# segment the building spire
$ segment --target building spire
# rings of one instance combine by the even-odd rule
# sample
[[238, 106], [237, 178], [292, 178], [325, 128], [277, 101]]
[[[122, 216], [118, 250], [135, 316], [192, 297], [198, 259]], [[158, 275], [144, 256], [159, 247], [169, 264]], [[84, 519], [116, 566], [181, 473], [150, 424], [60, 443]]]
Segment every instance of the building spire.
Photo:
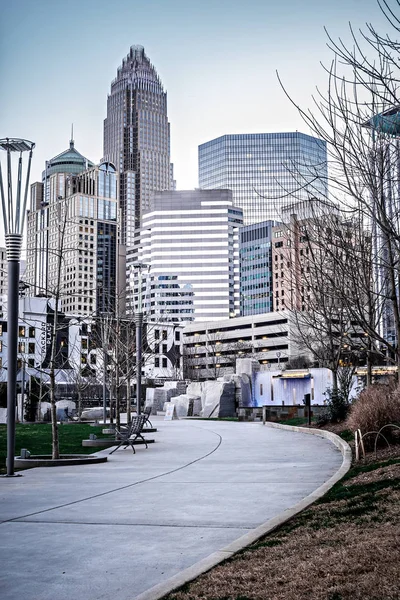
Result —
[[73, 122], [71, 125], [71, 130], [70, 147], [71, 149], [74, 148], [73, 130]]

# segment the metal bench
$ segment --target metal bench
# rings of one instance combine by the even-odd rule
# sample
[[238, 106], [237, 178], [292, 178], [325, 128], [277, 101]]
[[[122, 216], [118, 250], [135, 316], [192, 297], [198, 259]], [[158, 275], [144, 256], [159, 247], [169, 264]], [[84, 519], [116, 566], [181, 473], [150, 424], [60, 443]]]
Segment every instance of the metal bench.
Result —
[[149, 418], [152, 412], [152, 407], [150, 406], [144, 408], [143, 415], [145, 415], [145, 426], [149, 424], [152, 429], [153, 427], [153, 426]]
[[138, 439], [142, 440], [147, 449], [148, 447], [146, 440], [143, 438], [142, 433], [146, 418], [147, 417], [144, 414], [133, 417], [132, 421], [129, 427], [125, 429], [120, 430], [116, 429], [116, 441], [120, 440], [117, 446], [110, 454], [110, 455], [120, 448], [122, 446], [126, 447], [131, 446], [134, 454], [135, 452], [134, 444]]

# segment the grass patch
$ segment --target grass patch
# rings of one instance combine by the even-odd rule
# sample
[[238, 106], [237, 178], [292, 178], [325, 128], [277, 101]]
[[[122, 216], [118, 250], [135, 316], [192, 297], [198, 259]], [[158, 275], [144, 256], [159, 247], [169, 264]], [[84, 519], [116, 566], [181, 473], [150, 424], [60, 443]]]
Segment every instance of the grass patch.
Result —
[[[33, 454], [51, 454], [52, 446], [51, 424], [16, 424], [16, 436], [15, 455], [19, 456], [21, 448], [26, 448]], [[90, 434], [101, 435], [102, 430], [102, 426], [94, 427], [86, 423], [75, 423], [70, 425], [59, 425], [59, 435], [60, 453], [65, 454], [90, 454], [95, 452], [99, 449], [82, 447], [82, 440], [88, 439]], [[6, 425], [1, 424], [0, 427], [0, 473], [5, 472], [6, 468], [7, 440], [7, 432]]]
[[350, 430], [347, 429], [340, 432], [338, 434], [341, 438], [347, 442], [350, 442], [354, 441], [354, 433]]
[[[280, 424], [294, 426], [300, 426], [307, 425], [308, 423], [308, 418], [306, 417], [295, 417], [287, 419], [276, 421]], [[311, 420], [312, 423], [316, 421], [313, 417]]]

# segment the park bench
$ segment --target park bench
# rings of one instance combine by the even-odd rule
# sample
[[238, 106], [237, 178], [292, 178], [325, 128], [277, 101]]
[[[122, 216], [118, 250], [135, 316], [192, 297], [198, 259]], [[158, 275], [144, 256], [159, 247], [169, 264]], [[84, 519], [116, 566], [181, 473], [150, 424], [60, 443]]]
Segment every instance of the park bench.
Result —
[[147, 449], [148, 447], [146, 440], [143, 438], [142, 433], [145, 424], [146, 416], [144, 414], [133, 417], [131, 424], [128, 428], [121, 428], [120, 430], [116, 429], [116, 441], [120, 441], [117, 446], [110, 454], [110, 455], [117, 450], [122, 446], [126, 447], [131, 446], [134, 454], [135, 452], [134, 443], [138, 440], [142, 440]]
[[152, 407], [150, 406], [144, 408], [143, 415], [145, 415], [145, 426], [148, 425], [152, 428], [153, 428], [153, 426], [149, 418], [152, 412]]

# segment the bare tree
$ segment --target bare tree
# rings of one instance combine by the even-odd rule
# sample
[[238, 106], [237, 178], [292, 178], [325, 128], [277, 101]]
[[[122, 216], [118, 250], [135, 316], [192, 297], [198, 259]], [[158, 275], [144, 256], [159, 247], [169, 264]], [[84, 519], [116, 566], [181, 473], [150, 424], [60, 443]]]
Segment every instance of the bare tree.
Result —
[[355, 32], [350, 26], [351, 46], [339, 39], [336, 43], [328, 33], [328, 45], [332, 52], [332, 62], [325, 70], [327, 74], [327, 92], [318, 91], [313, 98], [314, 110], [304, 110], [285, 92], [298, 109], [304, 121], [314, 135], [327, 142], [329, 167], [329, 186], [330, 202], [334, 199], [350, 221], [369, 235], [365, 235], [364, 251], [368, 249], [368, 254], [362, 254], [362, 249], [345, 247], [344, 260], [338, 262], [339, 267], [352, 282], [352, 287], [344, 287], [336, 296], [346, 307], [347, 317], [362, 329], [367, 341], [367, 353], [370, 358], [375, 354], [383, 354], [397, 365], [400, 373], [400, 317], [399, 296], [400, 216], [398, 199], [400, 187], [400, 147], [397, 137], [400, 132], [399, 89], [400, 80], [398, 35], [400, 30], [400, 20], [396, 13], [400, 5], [398, 0], [391, 2], [382, 0], [378, 3], [386, 20], [388, 32], [378, 33], [372, 25], [367, 25], [364, 31]]

